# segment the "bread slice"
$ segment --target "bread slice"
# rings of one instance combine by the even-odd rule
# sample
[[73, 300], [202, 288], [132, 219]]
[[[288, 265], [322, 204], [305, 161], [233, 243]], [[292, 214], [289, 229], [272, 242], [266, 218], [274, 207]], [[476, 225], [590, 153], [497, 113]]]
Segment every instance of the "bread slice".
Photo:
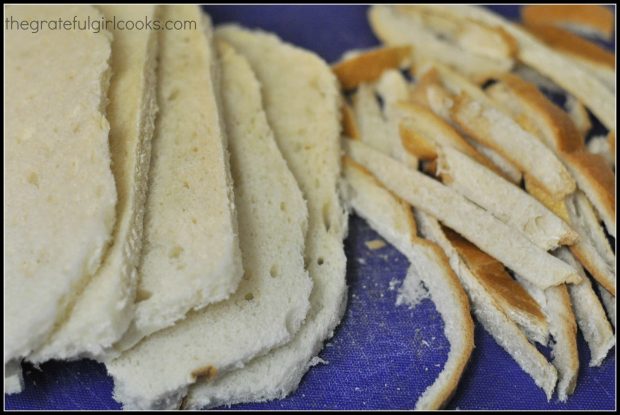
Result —
[[504, 312], [495, 299], [472, 273], [446, 236], [439, 222], [431, 216], [418, 209], [416, 213], [416, 218], [421, 234], [439, 245], [445, 253], [453, 270], [459, 278], [470, 299], [473, 311], [476, 318], [501, 347], [515, 360], [524, 371], [530, 375], [537, 385], [545, 392], [547, 399], [551, 398], [557, 379], [557, 371], [534, 346], [528, 340], [521, 330]]
[[484, 288], [488, 294], [492, 296], [497, 304], [507, 316], [520, 326], [530, 340], [546, 345], [548, 340], [549, 330], [545, 317], [540, 307], [534, 300], [507, 272], [501, 263], [483, 252], [455, 232], [447, 228], [442, 228], [443, 233], [470, 272]]
[[353, 107], [355, 115], [355, 119], [360, 131], [360, 135], [363, 141], [367, 142], [374, 147], [385, 153], [390, 154], [398, 143], [399, 139], [398, 131], [390, 131], [388, 123], [375, 96], [374, 90], [369, 84], [361, 84], [353, 97]]
[[[229, 46], [221, 43], [219, 49], [222, 72], [222, 99], [225, 123], [229, 137], [232, 176], [235, 183], [235, 203], [237, 207], [241, 250], [246, 272], [236, 292], [227, 300], [194, 313], [172, 327], [148, 337], [136, 347], [107, 365], [115, 380], [115, 396], [127, 408], [177, 407], [190, 384], [200, 380], [210, 381], [242, 365], [252, 358], [289, 341], [299, 328], [307, 314], [312, 283], [304, 266], [304, 240], [307, 228], [307, 210], [301, 193], [277, 147], [262, 107], [259, 85], [246, 61]], [[154, 382], [147, 379], [156, 379], [158, 373], [166, 373], [165, 380]], [[184, 350], [173, 359], [168, 357], [172, 350]]]
[[[547, 251], [562, 245], [571, 245], [577, 240], [578, 236], [566, 223], [534, 198], [520, 188], [499, 176], [459, 151], [446, 146], [441, 152], [439, 160], [439, 169], [443, 182], [483, 208], [490, 212], [503, 222], [520, 231], [530, 239], [534, 244]], [[519, 206], [518, 211], [513, 208]]]
[[616, 315], [615, 308], [616, 304], [615, 296], [611, 295], [601, 284], [596, 284], [602, 301], [608, 316], [615, 330], [616, 326]]
[[448, 187], [388, 157], [360, 142], [347, 139], [345, 146], [348, 155], [355, 161], [367, 168], [384, 186], [415, 207], [433, 216], [462, 235], [481, 249], [500, 261], [510, 268], [523, 275], [539, 287], [544, 288], [564, 282], [576, 282], [580, 280], [571, 267], [532, 244], [524, 235], [510, 227]]
[[386, 47], [370, 50], [350, 58], [342, 60], [331, 66], [340, 83], [345, 90], [354, 89], [362, 83], [369, 83], [378, 79], [385, 70], [390, 69], [397, 69], [402, 67], [408, 65], [411, 54], [411, 46], [397, 46], [393, 47]]
[[[110, 247], [100, 267], [75, 303], [70, 314], [46, 341], [45, 345], [29, 356], [28, 360], [37, 363], [52, 359], [72, 359], [84, 357], [102, 358], [123, 334], [133, 318], [138, 266], [142, 242], [142, 230], [151, 148], [156, 112], [156, 79], [157, 35], [154, 31], [133, 31], [115, 30], [113, 34], [112, 53], [110, 61], [113, 73], [108, 94], [108, 117], [110, 124], [110, 143], [111, 165], [115, 180], [118, 197], [116, 208], [116, 221]], [[157, 18], [157, 6], [124, 6], [104, 5], [98, 7], [106, 19], [118, 18], [124, 19]]]
[[445, 405], [454, 392], [474, 346], [473, 339], [473, 324], [470, 314], [467, 297], [456, 276], [449, 265], [446, 256], [435, 244], [417, 237], [414, 217], [410, 206], [386, 189], [364, 168], [345, 156], [343, 165], [345, 176], [349, 185], [349, 202], [357, 214], [365, 220], [409, 259], [415, 275], [418, 275], [429, 291], [431, 297], [444, 322], [444, 333], [450, 344], [450, 351], [443, 370], [433, 384], [426, 389], [416, 403], [416, 409], [439, 409]]
[[414, 65], [420, 65], [430, 60], [439, 61], [450, 66], [457, 67], [469, 76], [481, 81], [497, 74], [507, 72], [511, 69], [513, 62], [512, 58], [491, 58], [484, 54], [476, 53], [463, 47], [469, 45], [476, 45], [476, 42], [471, 42], [466, 38], [459, 46], [457, 38], [447, 39], [446, 32], [442, 32], [438, 25], [425, 19], [421, 16], [409, 13], [403, 13], [392, 6], [380, 5], [375, 5], [369, 8], [368, 17], [372, 29], [376, 36], [384, 43], [390, 46], [395, 45], [412, 45], [412, 55]]
[[274, 35], [258, 31], [251, 31], [235, 26], [222, 26], [216, 32], [217, 37], [228, 42], [247, 59], [262, 85], [263, 99], [269, 122], [273, 129], [277, 143], [297, 181], [308, 204], [309, 219], [305, 253], [307, 267], [314, 284], [310, 300], [310, 310], [305, 322], [293, 340], [286, 345], [252, 361], [246, 366], [210, 383], [202, 383], [192, 388], [183, 406], [193, 408], [281, 398], [294, 390], [320, 350], [324, 340], [331, 336], [344, 311], [346, 302], [346, 287], [345, 280], [346, 262], [342, 240], [346, 232], [346, 215], [340, 201], [339, 96], [337, 81], [327, 65], [315, 55], [285, 43]]
[[526, 177], [525, 184], [527, 191], [567, 223], [579, 234], [579, 238], [576, 243], [570, 246], [570, 250], [578, 259], [581, 263], [593, 276], [597, 281], [607, 287], [615, 293], [615, 263], [614, 255], [608, 252], [609, 248], [598, 251], [591, 239], [591, 232], [602, 233], [596, 220], [593, 222], [591, 218], [594, 214], [590, 214], [591, 210], [587, 205], [581, 206], [581, 210], [585, 210], [585, 215], [582, 215], [575, 204], [573, 198], [571, 198], [571, 213], [569, 213], [568, 202], [565, 200], [556, 200], [552, 198], [542, 189]]
[[421, 6], [430, 7], [445, 15], [462, 20], [472, 19], [478, 22], [503, 29], [518, 42], [518, 57], [520, 61], [546, 76], [584, 103], [597, 118], [610, 130], [615, 128], [615, 95], [605, 85], [582, 68], [572, 64], [570, 60], [540, 41], [521, 27], [492, 12], [480, 7], [460, 5], [448, 6]]
[[522, 172], [526, 172], [534, 179], [549, 193], [555, 198], [560, 199], [571, 193], [575, 190], [575, 183], [570, 174], [555, 154], [531, 134], [522, 129], [516, 122], [503, 112], [494, 107], [462, 94], [455, 98], [455, 104], [452, 110], [452, 118], [469, 136], [494, 149], [517, 166]]
[[615, 162], [610, 148], [608, 136], [602, 135], [591, 137], [587, 143], [587, 148], [590, 153], [596, 154], [602, 156], [607, 162], [610, 168], [615, 169]]
[[525, 24], [550, 25], [566, 28], [580, 34], [599, 37], [605, 39], [610, 40], [613, 34], [614, 28], [614, 16], [612, 10], [604, 6], [587, 4], [577, 5], [573, 4], [567, 5], [552, 4], [554, 5], [526, 5], [521, 8], [521, 17]]
[[[227, 298], [237, 288], [243, 272], [236, 231], [236, 217], [228, 168], [225, 134], [217, 107], [213, 77], [214, 58], [210, 40], [210, 27], [205, 26], [206, 34], [201, 30], [161, 31], [158, 100], [160, 111], [154, 139], [148, 193], [144, 223], [144, 240], [143, 257], [139, 269], [139, 282], [135, 317], [126, 334], [117, 346], [119, 350], [127, 350], [145, 336], [174, 324], [190, 311]], [[162, 19], [189, 19], [197, 22], [200, 28], [211, 23], [201, 21], [201, 8], [184, 6], [163, 8]]]
[[[42, 25], [42, 30], [35, 35], [29, 31], [9, 30], [5, 31], [5, 115], [6, 119], [4, 139], [5, 161], [5, 234], [4, 306], [5, 327], [4, 362], [19, 360], [42, 345], [55, 327], [64, 320], [81, 292], [98, 268], [105, 254], [115, 221], [116, 190], [110, 165], [109, 126], [105, 113], [110, 73], [111, 34], [105, 30], [95, 33], [87, 31], [51, 30]], [[54, 19], [101, 20], [102, 16], [93, 6], [8, 6], [5, 10], [7, 15], [19, 21], [37, 21]]]
[[560, 401], [565, 402], [568, 396], [573, 393], [576, 385], [579, 366], [579, 359], [576, 340], [577, 328], [568, 291], [566, 285], [559, 285], [542, 290], [516, 275], [516, 278], [539, 303], [545, 314], [553, 340], [550, 344], [553, 358], [552, 362], [558, 373], [557, 393]]
[[575, 179], [579, 188], [584, 191], [595, 207], [603, 220], [609, 233], [615, 236], [615, 206], [614, 175], [601, 156], [590, 154], [585, 150], [582, 137], [568, 115], [548, 99], [533, 85], [526, 82], [515, 76], [503, 76], [502, 83], [505, 87], [500, 94], [494, 94], [495, 98], [505, 103], [510, 102], [513, 116], [517, 117], [521, 116], [527, 118], [534, 129], [538, 132], [536, 136], [548, 145], [561, 159]]
[[603, 308], [591, 285], [589, 278], [587, 278], [581, 266], [573, 256], [567, 249], [562, 248], [557, 251], [557, 256], [579, 271], [583, 278], [581, 283], [570, 285], [568, 288], [577, 322], [590, 350], [590, 367], [600, 366], [609, 351], [615, 344], [615, 338], [613, 330], [607, 319]]
[[615, 57], [614, 53], [602, 48], [595, 43], [591, 42], [560, 28], [547, 25], [531, 24], [526, 23], [525, 27], [533, 34], [555, 50], [560, 52], [568, 59], [579, 65], [593, 76], [597, 78], [612, 91], [615, 91]]
[[569, 94], [566, 97], [564, 108], [570, 117], [573, 123], [577, 128], [581, 134], [582, 137], [586, 137], [591, 129], [592, 126], [588, 112], [584, 105], [577, 99], [573, 96]]
[[24, 388], [24, 382], [23, 378], [21, 365], [19, 361], [15, 360], [12, 360], [6, 363], [4, 368], [5, 372], [4, 379], [4, 393], [9, 395], [12, 394], [17, 394], [22, 392]]

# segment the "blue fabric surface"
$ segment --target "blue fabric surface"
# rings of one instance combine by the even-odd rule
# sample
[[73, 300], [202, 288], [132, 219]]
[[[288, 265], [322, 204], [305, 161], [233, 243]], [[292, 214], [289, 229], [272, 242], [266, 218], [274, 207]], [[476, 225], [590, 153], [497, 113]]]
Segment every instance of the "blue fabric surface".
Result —
[[[267, 403], [236, 405], [232, 409], [410, 409], [424, 389], [431, 384], [441, 370], [450, 347], [443, 334], [443, 323], [432, 302], [426, 299], [413, 309], [403, 306], [395, 306], [397, 287], [405, 276], [408, 265], [407, 260], [389, 245], [377, 250], [369, 250], [364, 242], [381, 238], [361, 219], [352, 215], [346, 246], [348, 260], [347, 277], [349, 288], [348, 308], [343, 321], [320, 355], [327, 363], [314, 366], [303, 379], [298, 390], [286, 399]], [[495, 341], [477, 323], [475, 334], [476, 347], [456, 393], [447, 409], [615, 409], [615, 348], [600, 368], [588, 368], [589, 352], [581, 334], [578, 339], [581, 365], [576, 391], [563, 405], [555, 399], [547, 403], [544, 394]], [[205, 9], [210, 13], [215, 23], [234, 22], [275, 32], [287, 41], [315, 51], [329, 62], [336, 61], [347, 49], [369, 47], [378, 43], [367, 25], [364, 6], [210, 6]], [[102, 364], [84, 360], [76, 362], [51, 362], [41, 365], [41, 371], [24, 364], [26, 388], [22, 394], [5, 396], [5, 408], [10, 409], [121, 409], [112, 398], [113, 383]], [[493, 6], [494, 9], [511, 18], [517, 17], [518, 8], [514, 6]]]

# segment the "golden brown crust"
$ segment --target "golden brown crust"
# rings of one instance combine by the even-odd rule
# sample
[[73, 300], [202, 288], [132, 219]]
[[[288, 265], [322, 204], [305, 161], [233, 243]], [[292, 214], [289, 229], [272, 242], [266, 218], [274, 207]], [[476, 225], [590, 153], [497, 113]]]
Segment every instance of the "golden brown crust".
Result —
[[616, 290], [615, 285], [611, 284], [608, 278], [599, 268], [595, 263], [591, 261], [590, 256], [586, 251], [582, 244], [577, 243], [568, 247], [570, 250], [577, 259], [599, 284], [601, 284], [604, 288], [615, 296]]
[[609, 146], [612, 157], [615, 163], [616, 157], [615, 151], [616, 143], [615, 136], [615, 132], [616, 131], [613, 130], [609, 131], [608, 138]]
[[564, 199], [555, 199], [545, 191], [543, 187], [538, 184], [532, 177], [526, 174], [524, 178], [525, 186], [528, 193], [529, 193], [551, 211], [567, 223], [570, 224], [570, 218], [566, 204]]
[[526, 29], [551, 47], [575, 56], [580, 57], [605, 66], [613, 70], [615, 67], [615, 55], [594, 43], [587, 40], [566, 30], [552, 26], [535, 24], [525, 22]]
[[332, 69], [345, 90], [350, 90], [365, 82], [372, 82], [379, 78], [384, 71], [388, 69], [397, 69], [406, 62], [411, 55], [411, 46], [399, 46], [378, 48], [361, 54], [337, 63], [332, 66]]
[[562, 155], [570, 165], [572, 169], [577, 170], [587, 179], [589, 185], [598, 196], [601, 203], [595, 204], [600, 209], [604, 209], [604, 213], [610, 218], [615, 217], [615, 177], [613, 172], [602, 155], [590, 153], [584, 147], [583, 149]]
[[352, 109], [345, 99], [343, 99], [341, 108], [342, 114], [342, 122], [343, 134], [349, 138], [356, 140], [361, 139], [361, 135], [356, 121], [354, 113]]
[[504, 85], [523, 102], [530, 106], [532, 114], [543, 118], [553, 135], [554, 145], [555, 149], [560, 152], [570, 152], [581, 148], [584, 144], [582, 136], [568, 114], [548, 99], [542, 93], [535, 85], [523, 80], [516, 75], [506, 74], [500, 78]]
[[555, 26], [568, 23], [587, 27], [595, 30], [607, 38], [611, 38], [614, 27], [614, 17], [612, 12], [606, 7], [595, 5], [572, 5], [533, 5], [523, 6], [521, 9], [522, 20], [527, 24], [550, 25]]
[[511, 278], [505, 269], [502, 263], [480, 250], [474, 245], [452, 230], [444, 227], [444, 231], [447, 237], [467, 266], [482, 284], [496, 297], [501, 299], [515, 309], [519, 309], [544, 323], [545, 318], [543, 312], [534, 300], [521, 285]]

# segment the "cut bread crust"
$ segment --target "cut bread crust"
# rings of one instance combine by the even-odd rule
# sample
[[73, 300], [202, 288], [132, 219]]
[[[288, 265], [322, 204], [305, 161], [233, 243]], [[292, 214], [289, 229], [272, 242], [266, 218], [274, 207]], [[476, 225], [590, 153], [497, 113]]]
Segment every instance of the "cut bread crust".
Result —
[[569, 94], [566, 98], [565, 104], [564, 106], [566, 110], [572, 121], [577, 128], [581, 134], [581, 136], [585, 138], [588, 134], [592, 127], [589, 115], [585, 107], [578, 99], [573, 96]]
[[594, 43], [563, 29], [547, 25], [529, 24], [526, 23], [525, 27], [537, 37], [551, 47], [560, 52], [568, 59], [580, 65], [593, 76], [597, 78], [611, 90], [615, 92], [615, 55]]
[[[49, 30], [44, 26], [37, 35], [21, 30], [6, 30], [5, 115], [6, 119], [4, 140], [5, 160], [5, 271], [4, 275], [5, 323], [4, 362], [18, 360], [43, 345], [56, 326], [64, 321], [84, 288], [98, 269], [108, 247], [115, 220], [116, 189], [110, 165], [109, 126], [105, 112], [110, 73], [111, 34], [105, 30], [96, 33], [85, 31]], [[101, 20], [102, 14], [92, 6], [80, 5], [62, 7], [13, 5], [6, 8], [6, 14], [23, 21], [59, 19]]]
[[511, 182], [520, 185], [523, 178], [521, 171], [511, 162], [496, 151], [474, 140], [467, 140], [479, 153], [483, 155], [493, 163], [496, 168], [502, 172], [502, 176]]
[[437, 25], [427, 22], [419, 16], [414, 14], [404, 13], [392, 6], [376, 5], [370, 7], [368, 17], [372, 30], [381, 41], [388, 45], [412, 45], [412, 55], [414, 67], [428, 61], [439, 61], [447, 65], [455, 66], [477, 80], [482, 81], [500, 73], [508, 72], [513, 64], [512, 58], [502, 57], [492, 57], [466, 49], [467, 46], [476, 45], [482, 42], [471, 42], [466, 36], [459, 45], [457, 39], [447, 40], [443, 38], [447, 33], [441, 33]]
[[[442, 150], [439, 160], [439, 169], [443, 182], [477, 204], [490, 212], [503, 222], [511, 226], [526, 235], [533, 243], [546, 251], [553, 249], [561, 245], [571, 245], [577, 240], [578, 236], [566, 223], [534, 198], [520, 188], [499, 176], [457, 150], [447, 147]], [[518, 212], [513, 208], [519, 206]]]
[[334, 64], [332, 68], [344, 90], [354, 89], [362, 83], [368, 83], [376, 81], [386, 69], [397, 69], [402, 67], [408, 65], [411, 55], [411, 46], [396, 46], [392, 47], [384, 47], [364, 52]]
[[[314, 284], [310, 299], [310, 311], [299, 331], [290, 343], [252, 361], [243, 367], [209, 383], [202, 383], [192, 388], [182, 406], [193, 408], [282, 398], [294, 390], [322, 347], [323, 341], [331, 336], [345, 310], [346, 300], [346, 284], [345, 280], [346, 262], [342, 241], [346, 233], [347, 217], [340, 200], [340, 113], [339, 90], [336, 78], [325, 63], [313, 54], [285, 43], [274, 35], [259, 31], [251, 31], [231, 25], [219, 27], [216, 34], [217, 38], [227, 41], [248, 60], [262, 86], [266, 113], [278, 145], [308, 204], [309, 218], [305, 249], [306, 264]], [[311, 84], [307, 79], [316, 79]], [[283, 61], [291, 65], [282, 66]]]
[[546, 394], [548, 400], [550, 399], [557, 381], [557, 370], [545, 358], [528, 340], [519, 327], [507, 316], [491, 294], [484, 287], [472, 273], [445, 235], [440, 224], [436, 219], [420, 210], [416, 210], [416, 218], [421, 234], [441, 247], [445, 253], [453, 270], [459, 278], [469, 297], [473, 311], [477, 319], [502, 348], [506, 351]]
[[539, 303], [545, 314], [553, 340], [550, 344], [553, 358], [552, 362], [558, 373], [558, 383], [556, 387], [559, 400], [564, 403], [569, 395], [573, 393], [576, 385], [579, 366], [579, 360], [576, 337], [577, 333], [577, 327], [571, 304], [570, 297], [566, 285], [555, 286], [542, 290], [516, 275], [517, 279]]
[[[158, 407], [162, 401], [176, 407], [179, 403], [171, 398], [182, 396], [188, 385], [199, 380], [211, 381], [229, 371], [237, 368], [253, 358], [290, 341], [301, 325], [309, 309], [309, 300], [312, 284], [304, 265], [304, 242], [307, 226], [307, 212], [301, 191], [278, 150], [262, 106], [260, 87], [247, 62], [228, 45], [220, 43], [218, 47], [222, 71], [221, 84], [223, 111], [231, 155], [231, 170], [235, 185], [235, 203], [237, 207], [241, 250], [246, 272], [237, 290], [229, 299], [196, 312], [169, 329], [157, 333], [145, 339], [136, 347], [107, 365], [116, 382], [115, 396], [124, 402], [126, 408], [145, 408]], [[166, 382], [149, 383], [139, 380], [157, 378], [157, 373], [166, 373]], [[184, 354], [172, 359], [166, 358], [170, 351], [184, 349]]]
[[444, 333], [450, 344], [450, 351], [444, 368], [432, 385], [428, 387], [418, 399], [415, 407], [419, 410], [439, 409], [445, 405], [454, 392], [473, 349], [473, 322], [471, 318], [467, 297], [456, 276], [450, 267], [444, 253], [432, 242], [417, 238], [415, 220], [410, 206], [386, 189], [364, 168], [345, 156], [343, 165], [345, 176], [349, 185], [349, 202], [356, 213], [366, 221], [409, 259], [414, 271], [428, 289], [431, 297], [444, 321]]
[[355, 120], [355, 115], [350, 105], [343, 98], [342, 103], [341, 117], [342, 119], [343, 134], [351, 139], [361, 139], [361, 134], [359, 128]]
[[[545, 191], [530, 180], [526, 178], [525, 182], [525, 186], [528, 192], [572, 227], [579, 235], [577, 242], [569, 247], [572, 253], [578, 258], [581, 263], [592, 275], [595, 279], [615, 293], [615, 258], [613, 253], [609, 254], [611, 250], [607, 243], [607, 249], [597, 250], [593, 241], [591, 233], [594, 232], [599, 235], [603, 233], [596, 219], [593, 222], [591, 218], [595, 216], [590, 205], [584, 205], [580, 208], [585, 211], [585, 215], [582, 215], [575, 204], [573, 196], [566, 200], [556, 200], [550, 197]], [[571, 202], [571, 211], [569, 212], [568, 202]], [[601, 247], [606, 247], [602, 243]]]
[[579, 327], [590, 350], [590, 367], [600, 366], [609, 351], [615, 344], [615, 338], [613, 330], [606, 317], [605, 311], [593, 289], [590, 280], [585, 274], [582, 267], [567, 249], [558, 249], [556, 255], [579, 271], [583, 278], [581, 283], [572, 285], [568, 287], [569, 292], [572, 302], [573, 308]]
[[493, 298], [504, 313], [523, 329], [528, 338], [543, 345], [547, 344], [549, 333], [549, 329], [543, 313], [540, 307], [534, 300], [507, 272], [501, 263], [483, 252], [455, 232], [447, 228], [442, 228], [443, 233], [453, 248], [458, 254], [461, 260], [468, 268], [470, 272]]
[[616, 301], [615, 297], [606, 290], [601, 284], [597, 284], [598, 290], [599, 292], [608, 317], [612, 324], [615, 331], [616, 325]]
[[597, 154], [603, 157], [607, 162], [611, 169], [615, 169], [615, 161], [610, 148], [608, 136], [601, 135], [603, 136], [595, 136], [591, 137], [587, 143], [587, 148], [589, 152], [593, 154]]
[[[110, 103], [107, 108], [110, 125], [110, 140], [111, 165], [115, 180], [118, 197], [116, 208], [116, 221], [110, 246], [98, 270], [75, 303], [69, 316], [54, 332], [42, 347], [29, 356], [28, 360], [37, 363], [52, 359], [75, 359], [85, 357], [100, 359], [110, 352], [113, 344], [123, 335], [134, 315], [134, 302], [137, 282], [137, 272], [142, 244], [143, 215], [146, 196], [152, 137], [157, 109], [156, 98], [156, 81], [157, 33], [150, 31], [130, 32], [116, 29], [113, 33], [111, 63], [112, 75], [108, 96]], [[152, 19], [157, 17], [158, 6], [126, 6], [102, 5], [98, 8], [107, 19], [114, 17], [128, 19], [148, 17]]]
[[580, 34], [593, 35], [605, 39], [611, 39], [614, 29], [614, 19], [613, 12], [609, 9], [600, 5], [561, 5], [555, 4], [553, 5], [526, 5], [521, 8], [521, 16], [525, 24], [548, 25], [566, 28]]
[[345, 145], [347, 153], [352, 159], [365, 167], [387, 188], [412, 205], [434, 216], [445, 224], [458, 232], [481, 249], [502, 262], [509, 268], [523, 275], [539, 287], [544, 288], [566, 282], [577, 282], [581, 279], [571, 267], [534, 245], [522, 234], [514, 230], [481, 208], [469, 201], [461, 195], [435, 180], [408, 168], [404, 165], [360, 142], [346, 140]]
[[574, 178], [578, 186], [588, 197], [605, 223], [608, 232], [615, 237], [615, 179], [614, 174], [602, 156], [590, 153], [585, 149], [583, 138], [567, 114], [549, 100], [533, 85], [513, 75], [502, 77], [502, 84], [505, 88], [495, 88], [493, 96], [508, 107], [508, 101], [514, 117], [525, 117], [537, 132], [536, 136], [550, 147], [564, 163]]
[[597, 118], [610, 130], [615, 129], [615, 94], [596, 78], [589, 75], [587, 71], [576, 65], [572, 65], [571, 61], [536, 38], [521, 27], [492, 12], [480, 7], [459, 5], [457, 6], [421, 6], [425, 7], [431, 7], [439, 12], [458, 19], [472, 19], [492, 26], [502, 28], [512, 36], [518, 42], [518, 56], [519, 60], [546, 76], [584, 103]]
[[189, 19], [197, 22], [198, 30], [163, 31], [160, 38], [160, 62], [158, 76], [158, 102], [160, 111], [153, 141], [152, 156], [144, 223], [144, 238], [141, 264], [138, 270], [139, 279], [135, 317], [122, 339], [115, 346], [119, 351], [128, 350], [147, 335], [170, 326], [181, 319], [191, 310], [197, 310], [209, 304], [228, 298], [237, 287], [243, 273], [236, 231], [236, 215], [232, 195], [225, 133], [218, 110], [215, 83], [215, 60], [211, 44], [210, 21], [202, 21], [199, 7], [167, 6], [161, 11], [164, 17]]
[[560, 199], [571, 193], [575, 190], [575, 183], [570, 174], [555, 154], [531, 134], [522, 129], [516, 122], [503, 112], [494, 107], [461, 94], [456, 97], [452, 111], [452, 118], [469, 136], [494, 149], [517, 166], [522, 172], [526, 172], [533, 178], [555, 198]]

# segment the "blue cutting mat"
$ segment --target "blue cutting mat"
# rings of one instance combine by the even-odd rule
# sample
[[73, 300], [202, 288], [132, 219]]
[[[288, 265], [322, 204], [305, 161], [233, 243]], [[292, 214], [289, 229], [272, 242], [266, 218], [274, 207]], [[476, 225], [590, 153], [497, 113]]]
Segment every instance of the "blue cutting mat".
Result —
[[[232, 409], [410, 409], [424, 389], [431, 384], [442, 368], [449, 346], [443, 334], [443, 323], [432, 302], [426, 299], [414, 309], [395, 305], [397, 290], [408, 269], [408, 261], [389, 245], [374, 251], [368, 249], [364, 242], [381, 238], [361, 219], [352, 215], [346, 246], [348, 265], [349, 302], [346, 314], [334, 337], [328, 341], [320, 356], [328, 363], [313, 367], [304, 378], [297, 391], [286, 399], [267, 403], [236, 405]], [[548, 403], [543, 393], [509, 356], [478, 324], [475, 333], [476, 348], [448, 409], [615, 409], [615, 349], [600, 368], [588, 368], [589, 352], [581, 334], [578, 339], [581, 365], [576, 391], [564, 405], [554, 400]], [[374, 46], [378, 43], [366, 23], [366, 6], [210, 6], [205, 9], [210, 13], [215, 23], [234, 22], [275, 32], [287, 41], [315, 51], [329, 62], [336, 61], [345, 50]], [[104, 365], [85, 360], [72, 363], [52, 362], [41, 365], [41, 371], [24, 364], [26, 389], [19, 395], [5, 396], [5, 408], [10, 409], [121, 409], [112, 398], [113, 381], [106, 374]], [[495, 10], [511, 18], [517, 18], [517, 6], [494, 6]]]

